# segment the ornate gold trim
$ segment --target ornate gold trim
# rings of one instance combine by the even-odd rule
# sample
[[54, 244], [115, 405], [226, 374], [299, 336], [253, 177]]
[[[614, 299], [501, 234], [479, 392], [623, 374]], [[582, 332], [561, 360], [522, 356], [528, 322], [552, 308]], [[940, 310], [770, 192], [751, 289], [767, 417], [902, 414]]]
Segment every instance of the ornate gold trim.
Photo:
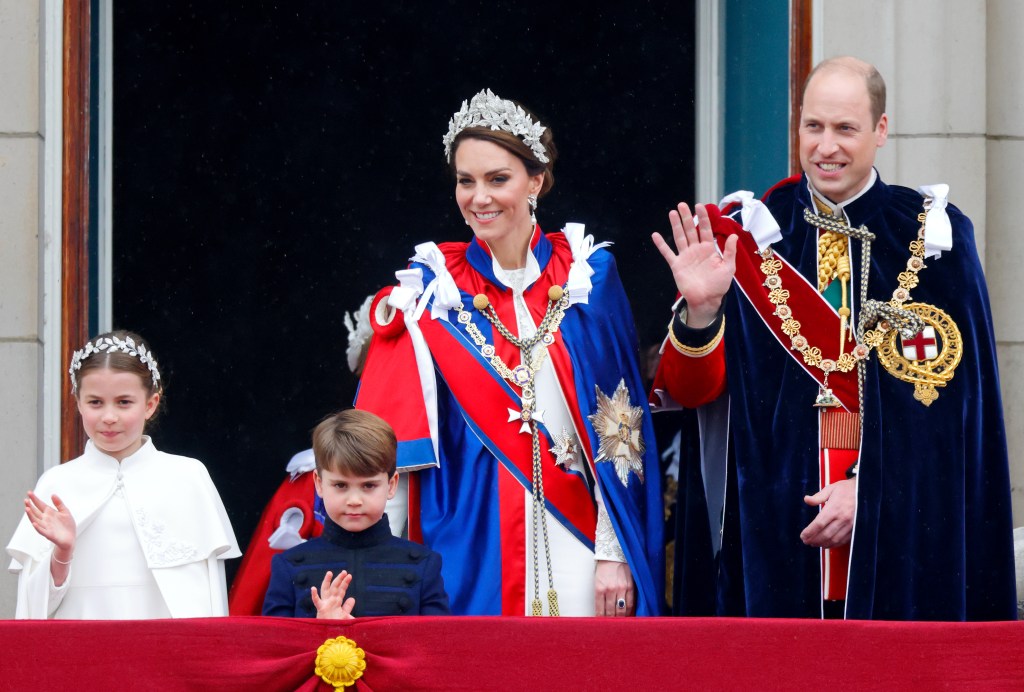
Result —
[[708, 344], [698, 347], [692, 347], [682, 344], [675, 335], [673, 326], [675, 321], [670, 322], [668, 331], [670, 340], [674, 348], [680, 353], [686, 356], [697, 358], [702, 357], [710, 353], [716, 348], [723, 338], [725, 326], [725, 317], [723, 316], [721, 325], [717, 333]]
[[963, 354], [963, 340], [957, 325], [947, 313], [934, 306], [922, 303], [911, 303], [901, 307], [915, 313], [934, 329], [941, 344], [937, 358], [925, 360], [907, 360], [897, 342], [898, 333], [895, 329], [888, 332], [877, 349], [880, 364], [893, 376], [905, 382], [913, 383], [915, 387], [914, 398], [927, 406], [938, 398], [937, 387], [944, 387], [951, 380]]

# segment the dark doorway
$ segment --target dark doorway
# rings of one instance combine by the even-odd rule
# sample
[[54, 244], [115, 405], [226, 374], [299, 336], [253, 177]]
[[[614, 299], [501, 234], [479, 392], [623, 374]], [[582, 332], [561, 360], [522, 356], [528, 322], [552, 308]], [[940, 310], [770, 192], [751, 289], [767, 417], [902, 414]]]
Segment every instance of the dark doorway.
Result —
[[649, 232], [666, 228], [666, 212], [677, 200], [693, 198], [694, 106], [694, 2], [636, 2], [580, 12], [552, 2], [302, 2], [204, 2], [114, 3], [114, 326], [135, 329], [151, 341], [167, 376], [167, 408], [153, 433], [160, 448], [204, 460], [221, 492], [243, 546], [293, 453], [309, 446], [309, 432], [322, 416], [353, 401], [356, 383], [345, 364], [346, 333], [341, 316], [394, 277], [418, 241], [466, 239], [469, 233], [458, 215], [440, 144], [453, 110], [483, 87], [527, 104], [553, 129], [560, 153], [556, 185], [537, 213], [543, 227], [555, 231], [567, 221], [583, 221], [597, 240], [611, 240], [644, 343], [661, 338], [672, 293], [671, 281], [649, 239]]

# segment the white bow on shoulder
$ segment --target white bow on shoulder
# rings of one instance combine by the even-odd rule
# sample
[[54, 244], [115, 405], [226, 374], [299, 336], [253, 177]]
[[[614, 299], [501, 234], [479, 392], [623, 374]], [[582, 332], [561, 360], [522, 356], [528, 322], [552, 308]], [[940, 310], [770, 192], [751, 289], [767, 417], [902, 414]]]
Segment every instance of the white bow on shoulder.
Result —
[[567, 223], [563, 231], [572, 253], [573, 261], [567, 278], [566, 289], [570, 305], [578, 303], [587, 304], [593, 287], [590, 277], [594, 274], [594, 270], [590, 267], [588, 259], [597, 250], [609, 246], [613, 243], [607, 241], [595, 244], [593, 236], [585, 234], [585, 225], [578, 223]]
[[941, 252], [952, 250], [952, 232], [951, 223], [946, 209], [948, 202], [949, 184], [934, 184], [921, 186], [917, 189], [925, 198], [926, 219], [925, 224], [925, 258], [940, 258]]
[[782, 240], [781, 230], [779, 225], [766, 206], [749, 191], [741, 190], [724, 197], [719, 203], [719, 207], [723, 208], [734, 201], [742, 203], [741, 216], [742, 226], [746, 231], [750, 232], [758, 246], [759, 250], [763, 250], [771, 244]]

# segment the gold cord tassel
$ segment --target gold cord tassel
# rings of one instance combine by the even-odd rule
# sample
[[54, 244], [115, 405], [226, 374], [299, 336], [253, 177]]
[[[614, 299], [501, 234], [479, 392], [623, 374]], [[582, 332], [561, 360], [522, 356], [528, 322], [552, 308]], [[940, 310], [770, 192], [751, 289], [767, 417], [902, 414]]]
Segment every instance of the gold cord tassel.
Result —
[[842, 304], [838, 312], [841, 318], [840, 343], [840, 355], [844, 352], [845, 344], [848, 338], [852, 339], [852, 334], [848, 330], [849, 319], [851, 311], [848, 305], [848, 284], [851, 274], [849, 255], [845, 253], [838, 258], [837, 267], [838, 277], [841, 283], [842, 297]]
[[549, 616], [554, 617], [558, 617], [559, 615], [558, 599], [556, 589], [550, 588], [547, 593], [549, 608]]
[[538, 617], [543, 616], [543, 604], [539, 598], [534, 598], [531, 603], [531, 610], [532, 616]]

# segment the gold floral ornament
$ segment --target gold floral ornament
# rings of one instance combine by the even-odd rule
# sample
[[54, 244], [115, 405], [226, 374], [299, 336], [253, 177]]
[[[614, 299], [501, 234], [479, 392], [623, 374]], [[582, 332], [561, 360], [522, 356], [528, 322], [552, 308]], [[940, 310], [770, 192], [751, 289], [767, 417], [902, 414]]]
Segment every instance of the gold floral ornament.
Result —
[[366, 667], [364, 650], [358, 647], [353, 640], [341, 636], [326, 640], [317, 650], [314, 673], [327, 683], [332, 685], [335, 689], [354, 685], [355, 681], [361, 677]]
[[629, 472], [633, 471], [642, 483], [644, 479], [642, 457], [645, 447], [641, 431], [643, 412], [641, 407], [631, 405], [629, 394], [623, 379], [620, 382], [611, 398], [604, 394], [599, 387], [595, 387], [597, 398], [597, 411], [588, 417], [600, 441], [599, 452], [595, 462], [614, 462], [617, 475], [624, 486], [628, 487]]

